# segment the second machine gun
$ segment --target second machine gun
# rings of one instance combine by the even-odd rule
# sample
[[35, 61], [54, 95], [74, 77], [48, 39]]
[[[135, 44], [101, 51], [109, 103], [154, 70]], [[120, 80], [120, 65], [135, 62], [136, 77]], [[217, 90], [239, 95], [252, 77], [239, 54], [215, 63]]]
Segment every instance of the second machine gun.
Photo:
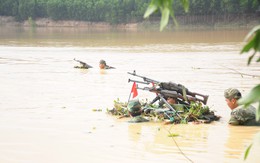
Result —
[[151, 87], [146, 87], [142, 88], [138, 87], [138, 89], [148, 90], [152, 92], [155, 92], [157, 95], [153, 100], [151, 103], [152, 104], [158, 100], [162, 100], [167, 106], [167, 101], [164, 99], [167, 99], [167, 97], [173, 97], [177, 99], [179, 103], [186, 104], [188, 104], [189, 105], [191, 101], [197, 101], [201, 102], [206, 105], [207, 101], [209, 96], [190, 91], [182, 85], [171, 82], [161, 82], [136, 74], [136, 71], [133, 71], [133, 73], [128, 72], [128, 74], [138, 77], [142, 78], [143, 80], [144, 81], [140, 81], [129, 79], [128, 82], [136, 82], [136, 83], [149, 85], [151, 82], [153, 86]]

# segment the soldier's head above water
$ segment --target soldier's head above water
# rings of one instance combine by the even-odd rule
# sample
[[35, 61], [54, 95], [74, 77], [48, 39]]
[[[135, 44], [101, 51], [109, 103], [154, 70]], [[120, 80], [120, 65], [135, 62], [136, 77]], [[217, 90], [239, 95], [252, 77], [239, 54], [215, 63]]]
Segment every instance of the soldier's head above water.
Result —
[[141, 102], [140, 104], [139, 99], [132, 99], [134, 100], [130, 100], [127, 106], [128, 111], [130, 115], [130, 116], [134, 117], [140, 115], [141, 115]]
[[100, 59], [99, 65], [100, 69], [105, 69], [106, 63], [106, 61], [102, 59], [101, 61]]
[[234, 88], [229, 88], [224, 91], [224, 95], [226, 102], [228, 106], [231, 110], [231, 118], [230, 116], [229, 124], [234, 125], [238, 125], [253, 126], [257, 125], [258, 126], [260, 125], [260, 121], [256, 121], [256, 108], [251, 105], [245, 106], [241, 105], [240, 107], [238, 101], [242, 96], [241, 93], [238, 89]]
[[114, 69], [114, 67], [110, 66], [107, 65], [105, 60], [101, 59], [99, 62], [99, 68], [102, 69]]
[[237, 101], [242, 97], [242, 96], [239, 90], [235, 88], [229, 88], [224, 91], [224, 96], [226, 99], [227, 104], [231, 110], [235, 109], [238, 105]]

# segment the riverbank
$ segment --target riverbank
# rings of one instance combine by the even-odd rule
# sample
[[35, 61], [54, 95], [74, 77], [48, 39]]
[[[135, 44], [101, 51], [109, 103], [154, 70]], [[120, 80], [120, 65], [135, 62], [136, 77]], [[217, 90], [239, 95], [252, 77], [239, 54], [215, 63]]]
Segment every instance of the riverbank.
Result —
[[29, 18], [28, 20], [21, 22], [19, 22], [15, 21], [15, 18], [10, 16], [0, 16], [0, 26], [14, 26], [33, 27], [63, 27], [80, 28], [99, 29], [110, 29], [114, 28], [123, 29], [137, 29], [137, 23], [125, 24], [112, 25], [108, 23], [104, 22], [89, 22], [85, 21], [69, 20], [63, 20], [55, 21], [51, 19], [47, 18], [42, 18], [34, 20], [33, 20]]
[[[48, 18], [41, 18], [34, 20], [30, 18], [22, 22], [16, 21], [14, 17], [8, 16], [0, 16], [0, 26], [10, 26], [35, 27], [60, 27], [79, 28], [83, 28], [99, 30], [124, 29], [122, 30], [136, 30], [143, 29], [158, 30], [160, 21], [159, 20], [145, 20], [141, 22], [136, 23], [120, 24], [116, 24], [116, 25], [105, 22], [92, 22], [72, 20], [60, 20], [56, 21]], [[177, 20], [179, 24], [178, 26], [183, 30], [192, 29], [249, 29], [259, 24], [260, 22], [258, 18], [259, 17], [241, 18], [242, 19], [229, 17], [225, 19], [220, 19], [216, 17], [212, 18], [213, 17], [197, 16], [191, 17], [177, 16]], [[176, 25], [170, 22], [165, 30], [169, 30], [176, 29]]]

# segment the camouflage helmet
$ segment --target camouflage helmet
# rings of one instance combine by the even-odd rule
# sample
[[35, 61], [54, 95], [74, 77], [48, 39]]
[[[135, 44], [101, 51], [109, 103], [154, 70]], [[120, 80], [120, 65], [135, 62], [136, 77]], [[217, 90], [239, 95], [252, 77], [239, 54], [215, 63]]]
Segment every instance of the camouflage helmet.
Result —
[[142, 113], [141, 112], [141, 102], [140, 104], [139, 99], [134, 99], [130, 101], [129, 100], [127, 107], [127, 108], [130, 113], [130, 114], [134, 115]]
[[230, 89], [226, 89], [224, 92], [224, 97], [228, 99], [240, 99], [242, 96], [239, 90], [235, 88], [228, 88]]
[[101, 59], [99, 63], [99, 64], [103, 64], [106, 65], [106, 61], [102, 59]]

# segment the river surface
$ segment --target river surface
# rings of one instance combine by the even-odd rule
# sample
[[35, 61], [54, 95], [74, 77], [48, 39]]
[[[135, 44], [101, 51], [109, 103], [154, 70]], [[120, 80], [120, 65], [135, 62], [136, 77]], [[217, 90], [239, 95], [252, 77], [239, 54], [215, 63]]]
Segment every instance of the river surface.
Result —
[[[252, 142], [256, 134], [260, 131], [260, 127], [237, 127], [227, 125], [230, 111], [225, 102], [223, 91], [230, 87], [237, 87], [245, 96], [254, 85], [259, 83], [259, 77], [253, 77], [249, 75], [259, 75], [259, 64], [246, 65], [248, 54], [239, 55], [244, 44], [243, 40], [249, 30], [206, 30], [164, 32], [150, 31], [108, 31], [65, 28], [21, 28], [1, 27], [0, 38], [0, 163], [64, 163], [135, 162], [142, 163], [161, 162], [165, 163], [180, 162], [243, 162], [243, 157], [245, 150]], [[128, 78], [139, 80], [126, 73], [135, 71], [139, 74], [160, 81], [170, 81], [184, 85], [191, 91], [209, 95], [208, 106], [223, 118], [210, 124], [164, 125], [160, 122], [153, 122], [133, 124], [126, 122], [130, 119], [118, 119], [107, 114], [105, 110], [113, 108], [113, 100], [118, 98], [122, 101], [127, 101], [133, 83], [128, 83]], [[83, 61], [93, 66], [92, 69], [84, 70], [72, 68], [79, 64], [73, 60], [75, 58]], [[103, 71], [99, 70], [98, 65], [100, 59], [106, 60], [107, 64], [116, 67], [116, 69]], [[260, 157], [254, 145], [247, 162], [259, 162]], [[153, 99], [155, 94], [138, 89], [139, 99]], [[180, 134], [175, 138], [168, 137], [169, 133]], [[103, 109], [97, 112], [92, 109]]]

